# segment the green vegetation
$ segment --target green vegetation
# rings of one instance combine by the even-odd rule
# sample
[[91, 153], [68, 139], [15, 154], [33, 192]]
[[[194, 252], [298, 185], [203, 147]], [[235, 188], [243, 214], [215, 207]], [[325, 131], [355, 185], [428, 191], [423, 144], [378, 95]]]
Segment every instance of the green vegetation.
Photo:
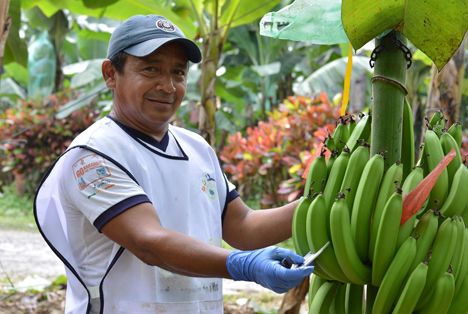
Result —
[[19, 230], [37, 230], [37, 228], [34, 220], [33, 209], [33, 197], [29, 195], [20, 196], [12, 183], [11, 185], [3, 186], [3, 193], [0, 193], [0, 228], [3, 228]]

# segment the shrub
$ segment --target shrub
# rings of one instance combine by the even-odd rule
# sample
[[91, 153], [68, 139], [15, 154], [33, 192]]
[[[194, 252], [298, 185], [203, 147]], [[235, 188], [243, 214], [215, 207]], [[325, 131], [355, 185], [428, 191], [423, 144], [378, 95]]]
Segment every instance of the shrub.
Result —
[[313, 153], [327, 135], [327, 131], [332, 132], [335, 126], [335, 122], [340, 114], [340, 107], [331, 105], [327, 97], [324, 93], [314, 98], [290, 97], [280, 105], [278, 110], [268, 113], [268, 121], [259, 123], [257, 127], [247, 128], [245, 137], [238, 133], [228, 137], [228, 143], [220, 153], [224, 171], [237, 186], [237, 190], [247, 199], [254, 198], [261, 193], [260, 200], [262, 207], [282, 204], [296, 199], [303, 191], [304, 181], [301, 177]]
[[[24, 177], [26, 192], [33, 193], [44, 174], [57, 158], [70, 144], [74, 137], [91, 125], [100, 115], [99, 111], [88, 106], [74, 112], [65, 119], [56, 119], [54, 115], [62, 105], [74, 96], [75, 92], [71, 90], [59, 96], [51, 95], [50, 104], [46, 105], [30, 100], [24, 100], [16, 106], [10, 108], [0, 114], [0, 161], [3, 171], [13, 171], [16, 177]], [[10, 139], [6, 140], [21, 130], [27, 130], [21, 134]]]

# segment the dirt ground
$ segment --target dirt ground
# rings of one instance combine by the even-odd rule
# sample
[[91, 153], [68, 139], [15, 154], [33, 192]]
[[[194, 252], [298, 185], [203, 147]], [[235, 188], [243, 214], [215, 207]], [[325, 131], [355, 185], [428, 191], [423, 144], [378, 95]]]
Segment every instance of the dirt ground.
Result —
[[[59, 276], [65, 274], [63, 265], [50, 249], [37, 231], [25, 232], [27, 231], [4, 230], [0, 229], [0, 314], [20, 314], [24, 313], [45, 314], [52, 314], [63, 313], [63, 302], [65, 295], [65, 290], [56, 289], [52, 290], [46, 290], [40, 293], [17, 292], [24, 285], [33, 288], [35, 284], [40, 285], [41, 281], [53, 281]], [[282, 302], [282, 297], [254, 283], [242, 282], [235, 282], [231, 280], [223, 280], [223, 293], [225, 297], [225, 313], [235, 314], [248, 313], [254, 313], [252, 308], [259, 303], [265, 308], [269, 309], [278, 308]]]

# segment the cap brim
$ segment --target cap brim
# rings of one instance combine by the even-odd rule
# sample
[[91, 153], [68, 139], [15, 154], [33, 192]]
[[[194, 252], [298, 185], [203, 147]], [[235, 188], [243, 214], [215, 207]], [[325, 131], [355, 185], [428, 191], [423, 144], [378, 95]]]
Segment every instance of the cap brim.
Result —
[[152, 53], [163, 45], [170, 42], [180, 42], [187, 50], [188, 60], [194, 63], [199, 63], [202, 59], [201, 51], [196, 44], [192, 41], [186, 38], [166, 38], [162, 39], [158, 38], [159, 39], [152, 39], [132, 46], [123, 50], [125, 52], [131, 55], [138, 57], [143, 57], [148, 55]]

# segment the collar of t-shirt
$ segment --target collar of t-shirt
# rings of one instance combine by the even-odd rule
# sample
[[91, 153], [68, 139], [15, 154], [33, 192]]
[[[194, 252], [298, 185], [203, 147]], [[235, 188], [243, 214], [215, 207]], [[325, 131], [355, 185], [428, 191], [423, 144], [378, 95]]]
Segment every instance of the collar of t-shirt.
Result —
[[160, 150], [166, 152], [169, 142], [169, 138], [168, 131], [166, 132], [161, 140], [162, 141], [158, 141], [152, 137], [142, 132], [130, 127], [123, 124], [117, 121], [112, 117], [109, 114], [105, 116], [112, 120], [118, 125], [126, 132], [133, 136], [138, 138], [148, 144], [159, 149]]

